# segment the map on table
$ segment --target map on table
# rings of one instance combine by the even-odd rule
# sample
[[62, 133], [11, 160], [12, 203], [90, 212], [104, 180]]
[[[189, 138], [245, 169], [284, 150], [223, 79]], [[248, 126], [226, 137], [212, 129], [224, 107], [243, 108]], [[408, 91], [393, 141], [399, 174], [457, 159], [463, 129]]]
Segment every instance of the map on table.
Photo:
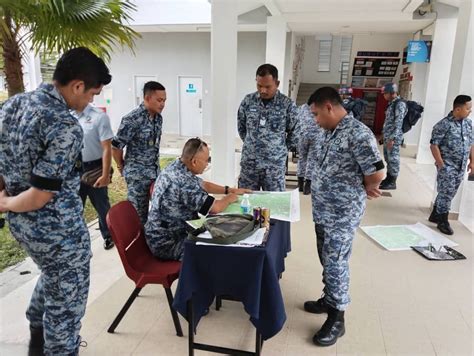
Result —
[[[292, 191], [280, 192], [270, 192], [262, 191], [249, 194], [249, 201], [252, 209], [257, 207], [270, 209], [270, 218], [286, 221], [295, 222], [300, 220], [300, 213], [299, 194], [297, 189]], [[238, 196], [238, 201], [231, 204], [224, 210], [223, 214], [241, 214], [241, 210], [240, 206], [243, 196]]]
[[[262, 207], [270, 209], [270, 218], [285, 221], [295, 222], [300, 220], [300, 207], [299, 194], [297, 189], [292, 191], [282, 192], [264, 192], [262, 191], [249, 194], [249, 201], [252, 209], [258, 207], [262, 208]], [[239, 200], [236, 202], [229, 205], [221, 214], [242, 214], [240, 206], [243, 196], [238, 196]], [[194, 228], [199, 228], [205, 222], [205, 217], [201, 217], [200, 219], [192, 220], [186, 222]]]
[[412, 246], [427, 246], [430, 244], [438, 248], [444, 245], [451, 247], [459, 245], [454, 242], [434, 231], [425, 225], [418, 222], [417, 224], [409, 225], [388, 225], [364, 226], [360, 229], [368, 236], [383, 247], [389, 251], [410, 250]]

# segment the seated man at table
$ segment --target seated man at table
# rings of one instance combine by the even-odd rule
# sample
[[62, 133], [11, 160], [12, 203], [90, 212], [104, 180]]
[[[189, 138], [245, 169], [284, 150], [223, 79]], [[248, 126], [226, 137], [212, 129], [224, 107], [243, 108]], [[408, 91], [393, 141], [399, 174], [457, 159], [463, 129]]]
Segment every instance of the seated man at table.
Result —
[[[198, 213], [204, 215], [222, 212], [229, 204], [237, 200], [237, 195], [250, 192], [250, 190], [225, 187], [205, 181], [196, 176], [204, 171], [208, 164], [209, 156], [209, 150], [207, 144], [198, 138], [192, 138], [186, 142], [181, 157], [173, 162], [161, 172], [155, 183], [148, 220], [145, 226], [145, 234], [147, 243], [154, 256], [164, 260], [181, 260], [183, 252], [183, 243], [187, 236], [186, 221], [199, 218]], [[226, 194], [222, 199], [218, 200], [208, 194]]]

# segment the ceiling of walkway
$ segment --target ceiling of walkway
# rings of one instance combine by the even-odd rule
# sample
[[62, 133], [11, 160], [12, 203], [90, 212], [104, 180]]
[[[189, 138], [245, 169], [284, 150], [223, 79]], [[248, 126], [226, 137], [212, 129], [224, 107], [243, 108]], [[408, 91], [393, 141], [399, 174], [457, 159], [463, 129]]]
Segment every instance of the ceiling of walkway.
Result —
[[[414, 32], [427, 26], [435, 20], [436, 16], [435, 11], [430, 11], [428, 3], [439, 2], [452, 6], [459, 6], [460, 0], [238, 0], [239, 31], [266, 31], [266, 16], [282, 16], [288, 24], [288, 30], [300, 34], [331, 33], [335, 34], [352, 33], [405, 33]], [[135, 0], [139, 9], [134, 16], [134, 28], [141, 32], [169, 32], [210, 31], [211, 11], [212, 0]]]

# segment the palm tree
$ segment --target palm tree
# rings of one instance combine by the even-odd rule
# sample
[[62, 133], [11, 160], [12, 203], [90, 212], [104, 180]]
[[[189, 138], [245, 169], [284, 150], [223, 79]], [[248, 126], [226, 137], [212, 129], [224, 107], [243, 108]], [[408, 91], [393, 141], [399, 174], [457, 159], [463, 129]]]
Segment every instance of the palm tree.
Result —
[[[21, 59], [23, 54], [31, 49], [37, 53], [41, 50], [47, 53], [55, 51], [59, 53], [78, 46], [86, 46], [103, 58], [108, 60], [114, 47], [130, 47], [133, 51], [134, 41], [140, 35], [125, 24], [131, 19], [129, 12], [135, 10], [135, 6], [128, 0], [0, 0], [0, 45], [2, 49], [3, 64], [9, 96], [19, 93], [24, 91], [23, 74]], [[27, 48], [26, 43], [31, 44], [31, 48]]]

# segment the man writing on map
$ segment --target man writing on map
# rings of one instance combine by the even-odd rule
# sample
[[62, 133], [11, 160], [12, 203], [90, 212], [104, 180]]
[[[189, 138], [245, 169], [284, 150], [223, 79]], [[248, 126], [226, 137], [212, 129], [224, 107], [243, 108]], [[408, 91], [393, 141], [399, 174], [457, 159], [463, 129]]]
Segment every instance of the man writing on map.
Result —
[[[221, 212], [230, 204], [237, 201], [237, 195], [252, 192], [247, 189], [230, 188], [205, 181], [195, 175], [201, 174], [208, 165], [209, 151], [207, 144], [198, 138], [192, 138], [185, 143], [181, 157], [173, 162], [161, 172], [155, 183], [148, 220], [145, 226], [146, 241], [152, 252], [158, 258], [166, 260], [182, 260], [183, 244], [187, 236], [186, 221], [198, 218], [198, 213], [204, 215], [210, 213], [215, 214]], [[216, 199], [208, 194], [226, 194], [222, 199]]]

